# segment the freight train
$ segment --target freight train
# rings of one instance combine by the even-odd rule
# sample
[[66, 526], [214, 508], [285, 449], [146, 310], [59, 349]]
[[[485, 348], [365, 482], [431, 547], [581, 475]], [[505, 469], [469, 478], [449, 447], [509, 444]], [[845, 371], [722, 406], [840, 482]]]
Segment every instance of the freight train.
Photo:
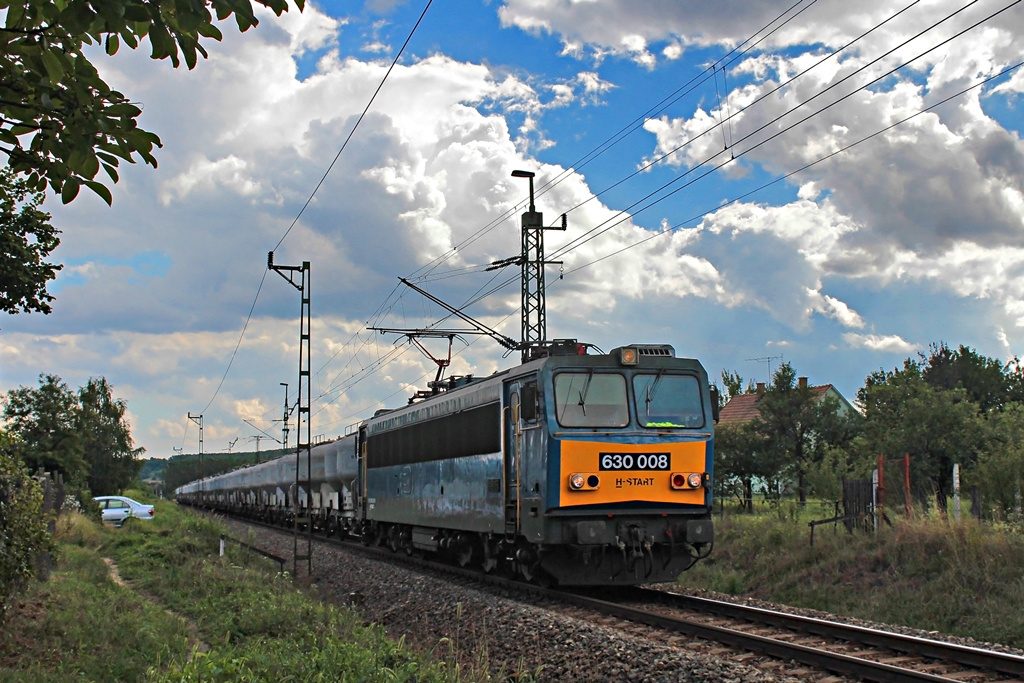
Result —
[[567, 340], [547, 346], [542, 356], [485, 378], [454, 377], [444, 381], [444, 390], [395, 410], [384, 410], [354, 426], [349, 435], [295, 454], [190, 483], [175, 490], [178, 502], [278, 523], [307, 520], [317, 533], [347, 535], [409, 553], [431, 553], [490, 572], [504, 572], [532, 581], [569, 586], [624, 585], [670, 581], [709, 553], [713, 544], [712, 503], [714, 424], [717, 420], [718, 395], [698, 360], [677, 357], [671, 345], [633, 344], [602, 354], [587, 353], [588, 347]]

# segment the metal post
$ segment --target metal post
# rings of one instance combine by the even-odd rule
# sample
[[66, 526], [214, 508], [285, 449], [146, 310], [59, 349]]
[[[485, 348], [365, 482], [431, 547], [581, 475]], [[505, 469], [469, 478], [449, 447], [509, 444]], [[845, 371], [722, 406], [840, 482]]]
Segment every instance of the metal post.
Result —
[[[268, 252], [268, 268], [277, 272], [300, 292], [301, 301], [298, 387], [296, 401], [293, 407], [298, 409], [297, 423], [296, 476], [293, 500], [294, 537], [293, 554], [293, 575], [297, 575], [298, 561], [306, 560], [307, 576], [312, 576], [312, 521], [308, 510], [311, 499], [311, 409], [311, 273], [310, 262], [304, 261], [301, 266], [280, 266], [274, 264], [273, 252]], [[304, 515], [300, 515], [299, 496], [301, 484], [305, 484], [307, 506]], [[303, 554], [299, 549], [299, 528], [304, 524], [306, 528], [306, 547]], [[303, 451], [306, 458], [306, 474], [303, 482], [300, 464]]]
[[912, 514], [912, 504], [910, 480], [910, 458], [909, 453], [905, 453], [904, 458], [904, 487], [905, 509], [906, 516], [909, 520]]
[[[512, 177], [529, 178], [529, 210], [521, 216], [522, 241], [521, 258], [521, 322], [522, 362], [530, 360], [530, 347], [546, 340], [546, 301], [545, 272], [544, 268], [547, 263], [561, 263], [545, 261], [543, 232], [546, 228], [543, 224], [543, 213], [535, 211], [534, 194], [534, 172], [513, 170]], [[564, 214], [561, 226], [550, 229], [567, 229]]]
[[884, 513], [884, 497], [885, 493], [884, 476], [884, 466], [885, 460], [883, 455], [879, 454], [877, 457], [877, 467], [876, 497], [874, 514], [875, 520], [875, 526], [877, 531], [877, 521]]
[[873, 489], [873, 512], [872, 517], [873, 531], [877, 532], [879, 518], [882, 513], [882, 500], [883, 490], [881, 486], [882, 476], [882, 470], [879, 468], [873, 471], [872, 479]]
[[202, 501], [202, 496], [204, 484], [203, 481], [205, 474], [203, 448], [204, 443], [203, 438], [203, 414], [193, 416], [190, 411], [187, 418], [199, 425], [199, 486], [200, 498]]

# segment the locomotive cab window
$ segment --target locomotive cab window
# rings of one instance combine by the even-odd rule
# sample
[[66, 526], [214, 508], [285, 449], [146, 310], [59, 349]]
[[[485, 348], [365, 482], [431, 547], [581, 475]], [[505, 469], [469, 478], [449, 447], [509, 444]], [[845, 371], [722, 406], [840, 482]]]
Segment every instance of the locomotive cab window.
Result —
[[554, 396], [556, 403], [556, 416], [559, 424], [564, 427], [626, 427], [629, 423], [629, 416], [625, 378], [620, 374], [590, 372], [561, 372], [554, 377]]
[[649, 428], [667, 429], [678, 428], [699, 428], [704, 426], [705, 421], [699, 384], [696, 377], [689, 375], [675, 375], [662, 372], [655, 374], [638, 374], [633, 377], [633, 383], [635, 407], [640, 425]]

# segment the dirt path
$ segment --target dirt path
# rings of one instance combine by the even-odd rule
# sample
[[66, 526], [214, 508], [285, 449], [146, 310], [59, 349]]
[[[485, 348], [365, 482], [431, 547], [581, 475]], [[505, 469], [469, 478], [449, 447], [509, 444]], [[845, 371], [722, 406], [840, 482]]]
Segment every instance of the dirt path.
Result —
[[198, 629], [195, 623], [163, 606], [155, 597], [128, 584], [120, 575], [116, 562], [112, 558], [103, 557], [102, 559], [109, 568], [111, 580], [117, 585], [133, 591], [148, 601], [158, 606], [171, 616], [180, 620], [185, 624], [188, 631], [188, 645], [189, 649], [188, 660], [190, 662], [196, 652], [204, 653], [209, 651], [209, 645], [200, 639]]

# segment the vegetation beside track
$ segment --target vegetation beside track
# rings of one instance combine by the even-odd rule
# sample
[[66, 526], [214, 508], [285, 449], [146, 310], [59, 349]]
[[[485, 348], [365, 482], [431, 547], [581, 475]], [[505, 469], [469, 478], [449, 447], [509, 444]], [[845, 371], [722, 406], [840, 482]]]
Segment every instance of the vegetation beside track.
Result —
[[1019, 616], [1024, 610], [1024, 529], [973, 521], [953, 522], [940, 517], [892, 520], [892, 527], [882, 525], [877, 534], [860, 530], [848, 533], [842, 525], [817, 527], [812, 547], [808, 523], [819, 510], [812, 504], [800, 513], [795, 505], [786, 504], [767, 514], [716, 517], [716, 544], [711, 556], [681, 576], [681, 585], [897, 625], [901, 625], [1024, 648], [1024, 623]]
[[[80, 514], [65, 515], [58, 523], [58, 566], [46, 583], [35, 583], [11, 606], [0, 645], [0, 679], [7, 681], [123, 680], [152, 682], [293, 680], [298, 681], [468, 681], [489, 679], [486, 672], [468, 672], [449, 661], [432, 661], [387, 638], [379, 627], [366, 627], [356, 612], [322, 603], [312, 591], [303, 590], [262, 557], [229, 546], [226, 557], [217, 557], [221, 530], [215, 523], [159, 500], [153, 521], [129, 520], [122, 529], [106, 528]], [[112, 560], [125, 585], [119, 585], [104, 558]]]

